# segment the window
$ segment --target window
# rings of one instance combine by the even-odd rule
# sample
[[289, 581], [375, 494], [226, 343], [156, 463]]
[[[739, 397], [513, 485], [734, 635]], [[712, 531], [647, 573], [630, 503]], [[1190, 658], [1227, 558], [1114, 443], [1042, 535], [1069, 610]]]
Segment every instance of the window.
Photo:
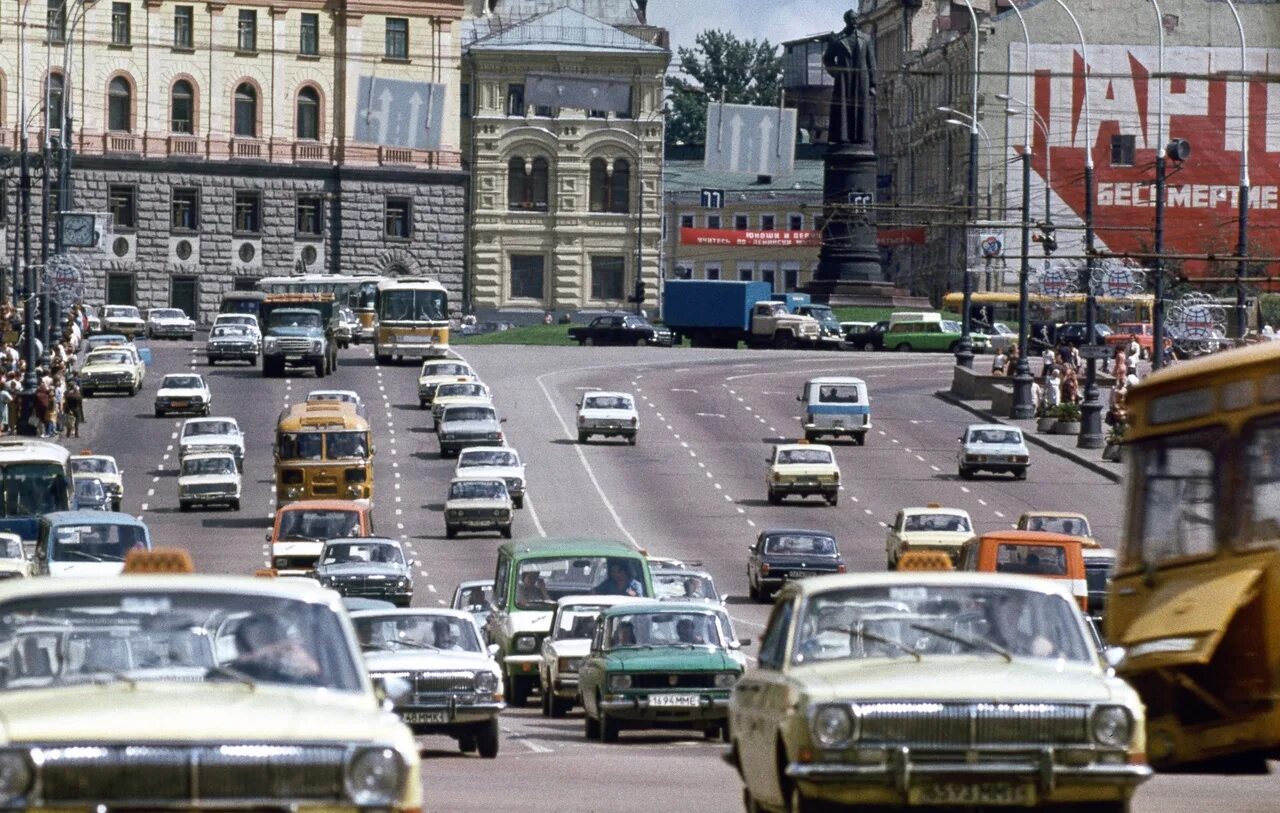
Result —
[[61, 128], [63, 119], [64, 78], [60, 73], [52, 73], [48, 78], [47, 97], [48, 101], [46, 126], [50, 129], [56, 130]]
[[233, 229], [236, 234], [259, 234], [261, 230], [261, 221], [262, 201], [260, 192], [249, 190], [237, 190], [234, 196], [234, 218]]
[[111, 80], [108, 90], [108, 130], [116, 132], [130, 132], [132, 120], [132, 92], [130, 84], [124, 77], [117, 76]]
[[296, 204], [296, 230], [298, 235], [317, 236], [322, 236], [322, 224], [324, 204], [322, 195], [299, 195]]
[[721, 229], [721, 217], [718, 215], [706, 215], [706, 228], [712, 230], [717, 230]]
[[1139, 476], [1133, 505], [1138, 506], [1136, 524], [1140, 530], [1136, 537], [1141, 549], [1128, 552], [1129, 563], [1155, 564], [1182, 557], [1213, 554], [1217, 549], [1217, 498], [1215, 480], [1215, 445], [1209, 437], [1191, 438], [1184, 436], [1149, 440], [1135, 446], [1133, 471]]
[[553, 107], [548, 105], [536, 105], [533, 109], [532, 115], [536, 117], [550, 118], [554, 116], [555, 112]]
[[511, 255], [511, 267], [510, 294], [512, 298], [521, 298], [542, 299], [544, 287], [544, 257], [540, 255]]
[[785, 292], [791, 292], [796, 291], [799, 287], [798, 279], [799, 273], [799, 269], [798, 265], [791, 265], [790, 267], [786, 266], [783, 267], [783, 284]]
[[173, 188], [171, 195], [171, 231], [194, 232], [199, 228], [199, 190], [194, 188]]
[[136, 187], [128, 185], [111, 185], [109, 189], [109, 210], [112, 214], [114, 227], [122, 229], [132, 229], [136, 227]]
[[538, 157], [531, 161], [518, 157], [513, 157], [509, 162], [508, 193], [508, 208], [514, 210], [548, 211], [548, 188], [549, 166], [545, 158]]
[[10, 185], [7, 179], [0, 178], [0, 223], [8, 222]]
[[524, 91], [524, 84], [512, 84], [508, 86], [507, 97], [506, 114], [510, 116], [522, 116], [525, 114]]
[[300, 55], [319, 55], [319, 15], [315, 13], [303, 13], [301, 16], [299, 50]]
[[174, 13], [174, 34], [173, 47], [185, 49], [193, 48], [194, 6], [175, 6]]
[[393, 59], [409, 59], [408, 41], [409, 43], [408, 18], [394, 18], [388, 17], [386, 21], [385, 36], [385, 57]]
[[751, 263], [740, 263], [737, 268], [738, 278], [741, 281], [753, 281], [754, 277], [754, 265]]
[[704, 266], [704, 278], [707, 280], [719, 280], [721, 277], [721, 266], [717, 263], [709, 263]]
[[680, 215], [680, 228], [694, 228], [695, 224], [695, 219], [693, 215]]
[[788, 217], [790, 231], [799, 231], [804, 230], [804, 220], [803, 215], [797, 214], [790, 214]]
[[131, 42], [131, 5], [127, 2], [112, 2], [111, 31], [111, 45], [129, 46]]
[[624, 296], [625, 263], [623, 257], [613, 256], [592, 256], [591, 261], [591, 299], [596, 300], [622, 300]]
[[760, 222], [760, 229], [763, 231], [774, 231], [776, 226], [775, 216], [770, 214], [761, 215]]
[[384, 221], [384, 232], [386, 237], [401, 239], [410, 239], [412, 235], [411, 199], [407, 197], [387, 197], [385, 202]]
[[460, 114], [462, 118], [469, 118], [472, 116], [471, 107], [471, 86], [467, 82], [460, 85], [459, 99], [460, 101]]
[[607, 119], [608, 115], [608, 111], [602, 110], [587, 110], [587, 118], [603, 119]]
[[63, 43], [66, 39], [66, 27], [67, 19], [66, 6], [64, 0], [49, 0], [47, 8], [47, 39], [53, 43]]
[[299, 90], [296, 107], [296, 135], [297, 139], [318, 140], [320, 136], [319, 129], [319, 111], [320, 101], [319, 94], [314, 88], [305, 87]]
[[257, 94], [254, 86], [246, 82], [239, 85], [236, 89], [234, 99], [234, 136], [254, 138], [257, 132]]
[[749, 227], [749, 219], [748, 215], [738, 214], [734, 216], [734, 229], [740, 231], [746, 231]]
[[171, 92], [171, 132], [179, 134], [190, 134], [194, 132], [194, 92], [191, 83], [186, 80], [180, 80], [174, 83]]
[[629, 210], [629, 191], [630, 165], [626, 159], [616, 159], [610, 167], [605, 158], [594, 158], [590, 164], [590, 212], [627, 213]]
[[238, 276], [233, 278], [233, 291], [257, 291], [256, 283], [258, 278], [254, 277]]
[[1250, 427], [1248, 431], [1248, 442], [1244, 445], [1248, 474], [1246, 492], [1249, 496], [1248, 504], [1252, 505], [1252, 517], [1245, 527], [1251, 531], [1250, 546], [1274, 547], [1276, 538], [1280, 538], [1280, 427], [1272, 420], [1266, 424]]
[[771, 290], [776, 290], [776, 271], [771, 264], [761, 263], [760, 268], [760, 273], [761, 281], [770, 284]]
[[243, 9], [238, 12], [238, 27], [237, 50], [241, 52], [252, 53], [257, 51], [256, 39], [257, 33], [257, 10]]
[[1135, 147], [1136, 137], [1132, 135], [1113, 135], [1111, 139], [1111, 165], [1116, 166], [1133, 166], [1135, 159]]
[[785, 661], [786, 654], [785, 649], [790, 628], [793, 608], [792, 601], [776, 603], [768, 621], [759, 652], [759, 665], [764, 668], [779, 669]]
[[111, 305], [127, 305], [131, 306], [135, 304], [134, 278], [132, 274], [108, 273], [107, 281], [106, 304]]

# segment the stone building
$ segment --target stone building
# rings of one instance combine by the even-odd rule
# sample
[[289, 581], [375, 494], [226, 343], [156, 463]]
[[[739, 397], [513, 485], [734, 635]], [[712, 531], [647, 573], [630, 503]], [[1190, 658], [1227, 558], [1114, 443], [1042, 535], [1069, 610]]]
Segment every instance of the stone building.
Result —
[[[72, 211], [104, 213], [101, 246], [71, 250], [86, 269], [86, 300], [149, 306], [176, 305], [209, 319], [225, 290], [251, 287], [257, 277], [295, 273], [422, 273], [437, 277], [459, 296], [462, 290], [466, 177], [462, 169], [458, 114], [462, 0], [390, 3], [379, 0], [302, 0], [284, 5], [251, 0], [231, 4], [192, 0], [53, 0], [0, 9], [0, 149], [18, 149], [21, 110], [27, 110], [31, 150], [41, 149], [46, 119], [58, 135], [64, 102], [73, 121]], [[16, 172], [7, 171], [5, 259], [13, 251]], [[39, 178], [32, 202], [33, 241], [39, 242]]]
[[463, 116], [464, 156], [473, 178], [468, 278], [470, 303], [478, 310], [517, 313], [622, 307], [634, 291], [637, 275], [646, 282], [651, 305], [660, 274], [663, 141], [663, 78], [670, 59], [665, 31], [644, 25], [642, 12], [628, 0], [595, 0], [494, 2], [486, 0], [466, 28], [463, 63], [465, 98]]

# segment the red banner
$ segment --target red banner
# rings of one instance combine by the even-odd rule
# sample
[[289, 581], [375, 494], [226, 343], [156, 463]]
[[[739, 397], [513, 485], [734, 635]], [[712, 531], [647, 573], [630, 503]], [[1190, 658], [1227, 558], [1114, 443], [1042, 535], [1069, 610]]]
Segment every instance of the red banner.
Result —
[[906, 245], [917, 245], [924, 244], [926, 239], [926, 229], [922, 227], [907, 227], [905, 228], [891, 228], [879, 229], [877, 233], [877, 244], [882, 247], [888, 247]]
[[697, 246], [751, 247], [818, 247], [821, 242], [821, 234], [817, 231], [765, 231], [680, 228], [680, 245]]

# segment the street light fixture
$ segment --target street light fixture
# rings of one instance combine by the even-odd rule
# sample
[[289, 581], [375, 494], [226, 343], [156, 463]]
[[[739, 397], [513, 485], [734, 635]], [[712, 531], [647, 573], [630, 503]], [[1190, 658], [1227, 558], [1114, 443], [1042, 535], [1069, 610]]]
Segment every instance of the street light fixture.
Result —
[[[1019, 289], [1019, 354], [1015, 367], [1010, 418], [1027, 419], [1034, 417], [1035, 407], [1033, 396], [1034, 382], [1030, 367], [1029, 286], [1030, 261], [1029, 252], [1031, 213], [1030, 181], [1033, 145], [1032, 130], [1033, 115], [1026, 115], [1024, 130], [1024, 145], [1021, 157], [1021, 207]], [[1037, 112], [1030, 105], [1032, 87], [1031, 82], [1031, 47], [1029, 34], [1024, 18], [1016, 4], [1012, 4], [1024, 37], [1024, 103], [1028, 112], [1038, 117]], [[1049, 186], [1046, 172], [1046, 221], [1048, 217]], [[1045, 131], [1046, 156], [1048, 151], [1048, 135], [1046, 126]]]
[[[971, 77], [971, 110], [970, 114], [967, 189], [967, 205], [970, 231], [976, 228], [977, 208], [978, 101], [980, 66], [980, 32], [976, 13], [970, 0], [962, 0], [970, 15], [973, 38], [972, 52], [973, 62]], [[968, 267], [968, 249], [966, 244], [963, 270], [963, 296], [961, 330], [961, 337], [957, 344], [955, 355], [957, 365], [972, 369], [973, 357], [971, 334], [971, 308], [973, 289], [972, 275]]]
[[1237, 331], [1240, 339], [1244, 339], [1248, 331], [1244, 281], [1247, 271], [1249, 194], [1250, 184], [1248, 169], [1249, 129], [1249, 84], [1247, 72], [1245, 32], [1234, 0], [1226, 0], [1238, 29], [1240, 44], [1240, 63], [1241, 79], [1240, 83], [1242, 136], [1240, 156], [1238, 209], [1239, 213], [1236, 283], [1236, 307]]

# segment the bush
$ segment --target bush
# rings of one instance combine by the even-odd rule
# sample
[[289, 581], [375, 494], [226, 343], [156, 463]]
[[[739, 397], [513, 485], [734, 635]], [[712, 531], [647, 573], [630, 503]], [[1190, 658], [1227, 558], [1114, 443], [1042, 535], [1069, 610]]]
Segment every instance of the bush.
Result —
[[1055, 412], [1055, 416], [1059, 421], [1066, 422], [1079, 422], [1081, 419], [1081, 410], [1078, 404], [1068, 402], [1059, 404], [1056, 408]]

